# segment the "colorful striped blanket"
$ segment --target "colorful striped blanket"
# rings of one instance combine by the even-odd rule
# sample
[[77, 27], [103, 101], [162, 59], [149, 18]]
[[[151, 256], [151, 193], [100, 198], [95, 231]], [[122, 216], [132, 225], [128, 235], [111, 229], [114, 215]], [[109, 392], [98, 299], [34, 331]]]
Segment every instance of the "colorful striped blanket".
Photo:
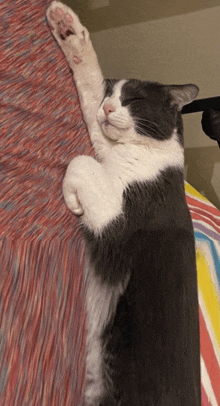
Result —
[[[51, 35], [46, 23], [45, 11], [51, 0], [0, 0], [0, 175], [1, 179], [0, 198], [0, 406], [80, 406], [83, 400], [85, 369], [85, 301], [82, 277], [84, 250], [84, 242], [80, 234], [77, 221], [65, 206], [61, 190], [62, 180], [69, 161], [75, 156], [81, 154], [91, 154], [92, 150], [86, 128], [83, 122], [76, 90], [63, 55]], [[197, 252], [201, 337], [202, 405], [220, 406], [219, 391], [220, 342], [219, 317], [220, 245], [220, 212], [186, 183], [187, 198], [194, 224]]]
[[205, 198], [200, 194], [190, 185], [186, 183], [186, 190], [187, 202], [189, 206], [193, 222], [196, 245], [197, 274], [198, 280], [200, 315], [201, 371], [202, 383], [202, 406], [209, 406], [207, 405], [215, 406], [220, 405], [220, 294], [220, 212]]

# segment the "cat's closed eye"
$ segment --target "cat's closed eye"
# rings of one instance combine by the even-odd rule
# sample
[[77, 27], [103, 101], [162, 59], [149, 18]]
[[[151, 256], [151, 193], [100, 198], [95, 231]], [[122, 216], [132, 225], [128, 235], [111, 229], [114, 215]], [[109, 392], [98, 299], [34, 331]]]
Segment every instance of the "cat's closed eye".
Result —
[[137, 97], [131, 97], [133, 98], [128, 98], [123, 100], [121, 104], [122, 104], [123, 108], [124, 107], [132, 103], [132, 102], [137, 101], [143, 100], [143, 98]]

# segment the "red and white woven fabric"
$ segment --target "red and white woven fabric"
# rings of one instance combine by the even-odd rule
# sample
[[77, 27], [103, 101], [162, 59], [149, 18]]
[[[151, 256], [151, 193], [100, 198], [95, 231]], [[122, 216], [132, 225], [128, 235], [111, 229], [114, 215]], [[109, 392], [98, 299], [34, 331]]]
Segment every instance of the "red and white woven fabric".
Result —
[[61, 51], [52, 37], [45, 18], [45, 12], [50, 0], [0, 0], [0, 204], [0, 406], [78, 406], [82, 400], [85, 369], [85, 326], [84, 295], [82, 277], [84, 243], [78, 229], [78, 222], [66, 207], [62, 195], [62, 181], [67, 165], [75, 155], [91, 153], [91, 147], [79, 105], [77, 93], [67, 64]]

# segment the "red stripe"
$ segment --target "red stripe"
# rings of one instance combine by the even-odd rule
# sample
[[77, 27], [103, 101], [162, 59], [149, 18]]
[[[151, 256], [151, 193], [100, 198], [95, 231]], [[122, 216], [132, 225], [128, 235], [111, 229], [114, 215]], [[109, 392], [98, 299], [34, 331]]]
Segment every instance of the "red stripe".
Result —
[[195, 198], [192, 197], [188, 195], [186, 195], [187, 204], [195, 206], [197, 208], [199, 207], [203, 209], [205, 208], [203, 207], [207, 208], [208, 212], [213, 214], [218, 217], [220, 217], [220, 212], [216, 207], [212, 205], [208, 205], [205, 201], [200, 201]]
[[202, 402], [202, 406], [212, 406], [208, 399], [206, 392], [203, 386], [202, 385], [201, 392]]
[[214, 223], [212, 222], [214, 221], [210, 221], [206, 218], [205, 218], [199, 214], [197, 214], [197, 213], [190, 210], [191, 215], [192, 219], [197, 220], [203, 221], [205, 223], [209, 225], [216, 231], [218, 232], [216, 233], [220, 233], [220, 227], [219, 227]]
[[207, 208], [202, 207], [204, 208], [193, 206], [194, 205], [189, 205], [190, 210], [195, 211], [199, 214], [201, 214], [201, 216], [210, 218], [211, 219], [216, 223], [220, 225], [220, 213], [219, 213], [216, 218], [216, 214], [212, 213], [210, 212], [212, 211], [207, 211]]
[[204, 210], [203, 210], [196, 208], [191, 209], [194, 211], [195, 210], [197, 214], [199, 214], [203, 217], [210, 219], [210, 220], [215, 222], [219, 227], [220, 225], [220, 219], [214, 218], [213, 219], [213, 215], [210, 213]]
[[214, 352], [212, 343], [207, 329], [203, 315], [201, 309], [200, 310], [200, 339], [201, 353], [203, 358], [209, 375], [211, 380], [213, 390], [216, 398], [220, 405], [220, 370], [216, 356]]
[[220, 221], [218, 219], [214, 219], [213, 216], [206, 212], [204, 212], [200, 210], [194, 209], [195, 208], [191, 209], [191, 213], [196, 213], [203, 221], [208, 222], [211, 224], [214, 224], [220, 231]]

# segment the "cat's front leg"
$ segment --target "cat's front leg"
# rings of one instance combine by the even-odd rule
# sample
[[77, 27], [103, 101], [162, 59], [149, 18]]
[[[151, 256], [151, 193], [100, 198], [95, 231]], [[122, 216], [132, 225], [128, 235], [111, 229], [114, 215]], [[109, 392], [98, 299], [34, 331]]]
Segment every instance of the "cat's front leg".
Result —
[[102, 232], [103, 228], [119, 215], [122, 213], [122, 193], [116, 193], [115, 186], [115, 180], [109, 177], [101, 164], [92, 157], [88, 156], [78, 156], [72, 160], [68, 166], [63, 182], [63, 192], [66, 204], [72, 212], [78, 215], [82, 215], [82, 220], [87, 227], [96, 234]]
[[67, 6], [58, 1], [53, 1], [47, 11], [47, 19], [52, 33], [62, 50], [74, 75], [74, 79], [76, 83], [84, 118], [89, 128], [94, 122], [99, 107], [104, 95], [104, 84], [102, 72], [99, 66], [96, 54], [94, 50], [90, 39], [88, 30], [81, 24], [77, 15]]

